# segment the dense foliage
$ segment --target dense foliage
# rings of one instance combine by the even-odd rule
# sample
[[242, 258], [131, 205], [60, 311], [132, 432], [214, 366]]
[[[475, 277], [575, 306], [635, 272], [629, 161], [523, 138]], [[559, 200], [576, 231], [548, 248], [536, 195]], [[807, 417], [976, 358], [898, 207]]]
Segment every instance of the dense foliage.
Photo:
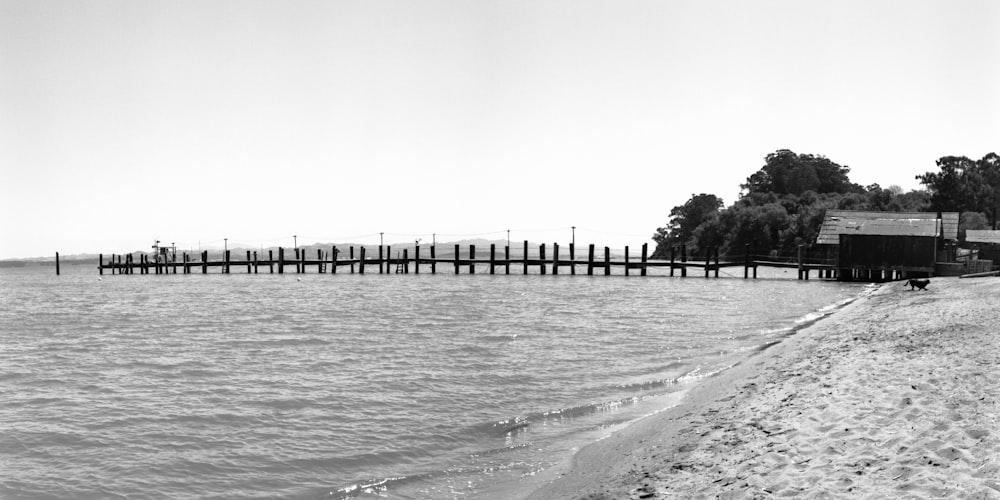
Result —
[[948, 156], [940, 158], [936, 163], [940, 172], [929, 172], [915, 177], [929, 190], [932, 210], [980, 214], [987, 220], [987, 227], [996, 227], [1000, 202], [1000, 157], [995, 153], [989, 153], [977, 162], [965, 157]]
[[765, 157], [765, 165], [743, 184], [740, 198], [727, 208], [715, 194], [695, 194], [683, 205], [672, 208], [668, 225], [657, 229], [653, 237], [657, 245], [654, 258], [668, 257], [671, 247], [685, 244], [691, 253], [709, 247], [718, 247], [722, 253], [742, 253], [745, 244], [753, 244], [759, 253], [774, 253], [785, 256], [793, 255], [800, 244], [810, 245], [814, 243], [827, 209], [895, 211], [925, 211], [933, 209], [931, 193], [921, 190], [904, 193], [900, 187], [894, 186], [885, 189], [877, 184], [863, 187], [853, 183], [848, 178], [849, 168], [821, 156], [798, 154], [788, 150], [780, 150]]

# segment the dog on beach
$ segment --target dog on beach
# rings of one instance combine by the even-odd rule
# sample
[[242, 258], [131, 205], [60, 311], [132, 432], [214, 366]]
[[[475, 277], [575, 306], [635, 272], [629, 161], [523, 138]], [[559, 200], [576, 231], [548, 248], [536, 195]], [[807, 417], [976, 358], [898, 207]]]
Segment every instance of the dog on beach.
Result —
[[930, 283], [930, 279], [919, 280], [921, 279], [909, 279], [903, 286], [910, 286], [911, 290], [912, 291], [916, 289], [922, 290], [926, 290], [927, 285]]

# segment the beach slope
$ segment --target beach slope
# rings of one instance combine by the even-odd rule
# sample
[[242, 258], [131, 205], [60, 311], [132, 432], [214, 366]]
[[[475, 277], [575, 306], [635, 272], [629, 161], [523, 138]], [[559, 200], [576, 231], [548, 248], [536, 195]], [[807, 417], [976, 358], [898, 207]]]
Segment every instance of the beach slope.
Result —
[[1000, 500], [1000, 279], [934, 279], [926, 291], [911, 291], [900, 282], [885, 284], [877, 291], [691, 390], [682, 404], [639, 421], [577, 452], [570, 469], [532, 494], [531, 499], [771, 498], [776, 497], [851, 498], [959, 497]]

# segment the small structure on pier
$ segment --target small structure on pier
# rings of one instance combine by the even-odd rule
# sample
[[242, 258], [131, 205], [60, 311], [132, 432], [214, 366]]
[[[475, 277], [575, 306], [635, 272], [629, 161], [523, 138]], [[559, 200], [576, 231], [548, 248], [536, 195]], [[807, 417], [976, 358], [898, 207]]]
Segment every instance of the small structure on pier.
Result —
[[154, 257], [154, 263], [167, 263], [176, 262], [176, 246], [172, 244], [170, 247], [160, 245], [160, 240], [156, 240], [152, 246]]
[[839, 210], [828, 210], [817, 239], [817, 245], [828, 245], [828, 256], [836, 260], [840, 280], [880, 281], [903, 278], [932, 276], [940, 259], [948, 260], [947, 255], [948, 243], [957, 240], [959, 214], [955, 212], [870, 212]]

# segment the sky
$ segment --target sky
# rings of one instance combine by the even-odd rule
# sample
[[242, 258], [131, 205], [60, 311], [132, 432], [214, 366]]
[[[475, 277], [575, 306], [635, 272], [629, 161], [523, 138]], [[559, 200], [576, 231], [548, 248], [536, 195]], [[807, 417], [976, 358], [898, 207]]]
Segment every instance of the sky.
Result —
[[0, 0], [0, 259], [148, 249], [156, 239], [187, 249], [347, 242], [372, 243], [437, 242], [479, 238], [568, 243], [638, 247], [668, 221], [670, 209], [698, 193], [717, 194], [727, 205], [738, 199], [740, 183], [763, 166], [766, 155], [779, 149], [824, 156], [850, 168], [854, 183], [921, 188], [914, 176], [936, 170], [935, 159], [952, 154], [977, 159], [1000, 148], [1000, 4], [991, 0], [850, 0], [833, 2], [793, 0], [529, 1], [435, 0], [170, 0]]

